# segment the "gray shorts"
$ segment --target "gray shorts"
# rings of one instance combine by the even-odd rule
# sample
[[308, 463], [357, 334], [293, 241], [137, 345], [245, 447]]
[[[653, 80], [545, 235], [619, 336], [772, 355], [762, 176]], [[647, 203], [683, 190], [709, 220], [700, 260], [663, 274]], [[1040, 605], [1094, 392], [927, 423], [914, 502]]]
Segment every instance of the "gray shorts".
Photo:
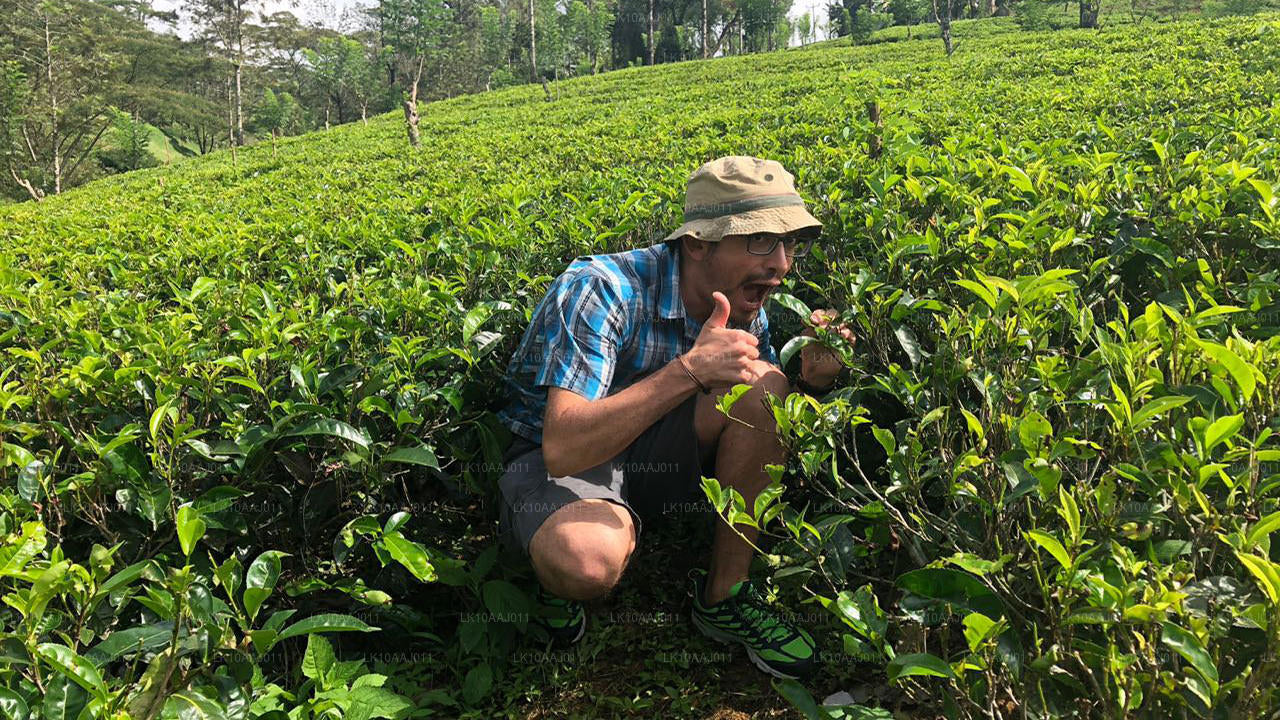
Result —
[[498, 483], [502, 497], [499, 522], [499, 535], [503, 543], [520, 547], [527, 555], [531, 538], [547, 518], [561, 507], [582, 499], [605, 499], [627, 508], [635, 524], [638, 538], [643, 519], [655, 519], [677, 508], [702, 507], [701, 476], [712, 474], [700, 461], [701, 452], [694, 427], [695, 395], [649, 427], [626, 449], [609, 461], [567, 477], [551, 477], [547, 471], [541, 446], [518, 435], [504, 457], [505, 470]]

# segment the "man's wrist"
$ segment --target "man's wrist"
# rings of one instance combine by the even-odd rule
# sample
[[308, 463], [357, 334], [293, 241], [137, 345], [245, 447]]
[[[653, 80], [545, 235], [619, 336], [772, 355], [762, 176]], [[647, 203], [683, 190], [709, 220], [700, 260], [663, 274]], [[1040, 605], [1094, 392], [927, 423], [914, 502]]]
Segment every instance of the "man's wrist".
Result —
[[684, 373], [696, 386], [696, 388], [704, 394], [710, 394], [710, 388], [703, 383], [694, 373], [688, 362], [685, 358], [683, 354], [678, 354], [675, 359]]
[[833, 378], [824, 386], [813, 385], [807, 382], [803, 376], [799, 376], [796, 380], [795, 384], [797, 389], [808, 395], [822, 395], [827, 393], [834, 389], [838, 376]]

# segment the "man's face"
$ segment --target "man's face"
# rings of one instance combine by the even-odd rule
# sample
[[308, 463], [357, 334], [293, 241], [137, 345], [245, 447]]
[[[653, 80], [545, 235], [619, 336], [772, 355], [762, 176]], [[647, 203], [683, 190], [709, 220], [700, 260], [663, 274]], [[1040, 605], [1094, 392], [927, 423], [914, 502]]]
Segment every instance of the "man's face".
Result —
[[716, 290], [722, 291], [730, 302], [730, 321], [741, 326], [748, 325], [758, 314], [770, 293], [775, 290], [792, 266], [794, 259], [786, 255], [784, 242], [778, 242], [771, 253], [767, 255], [751, 254], [747, 249], [747, 236], [727, 235], [718, 243], [711, 243], [712, 248], [706, 259], [708, 263], [708, 275]]

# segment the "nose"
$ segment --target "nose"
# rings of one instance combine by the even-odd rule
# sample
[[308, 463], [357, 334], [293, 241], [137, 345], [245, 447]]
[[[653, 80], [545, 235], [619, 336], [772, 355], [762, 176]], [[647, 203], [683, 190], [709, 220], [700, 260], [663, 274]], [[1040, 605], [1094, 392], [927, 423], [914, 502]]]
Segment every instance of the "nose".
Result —
[[766, 257], [766, 267], [774, 271], [776, 275], [779, 279], [785, 276], [789, 271], [794, 259], [785, 253], [785, 242], [778, 242], [772, 253]]

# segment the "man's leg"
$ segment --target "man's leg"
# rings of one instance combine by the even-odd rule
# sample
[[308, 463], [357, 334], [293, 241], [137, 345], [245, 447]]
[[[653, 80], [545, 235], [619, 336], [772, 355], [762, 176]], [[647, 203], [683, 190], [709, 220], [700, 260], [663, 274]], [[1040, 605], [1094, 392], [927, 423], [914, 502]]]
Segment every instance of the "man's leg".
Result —
[[562, 598], [580, 601], [593, 600], [606, 594], [617, 584], [635, 547], [636, 541], [634, 522], [627, 508], [608, 500], [588, 499], [575, 501], [556, 510], [533, 535], [529, 545], [531, 561], [540, 582], [546, 590]]
[[[722, 393], [700, 396], [695, 413], [695, 428], [702, 448], [715, 448], [715, 474], [723, 487], [731, 487], [744, 497], [748, 510], [753, 506], [756, 496], [770, 481], [764, 465], [784, 463], [785, 453], [777, 436], [775, 419], [765, 403], [765, 392], [784, 398], [790, 389], [790, 383], [781, 371], [776, 370], [767, 374], [734, 404], [731, 414], [738, 422], [729, 419], [716, 408], [716, 400]], [[747, 578], [754, 550], [747, 540], [755, 542], [758, 531], [748, 526], [736, 526], [747, 541], [724, 522], [716, 522], [710, 570], [704, 603], [714, 604], [724, 599], [734, 584]]]

